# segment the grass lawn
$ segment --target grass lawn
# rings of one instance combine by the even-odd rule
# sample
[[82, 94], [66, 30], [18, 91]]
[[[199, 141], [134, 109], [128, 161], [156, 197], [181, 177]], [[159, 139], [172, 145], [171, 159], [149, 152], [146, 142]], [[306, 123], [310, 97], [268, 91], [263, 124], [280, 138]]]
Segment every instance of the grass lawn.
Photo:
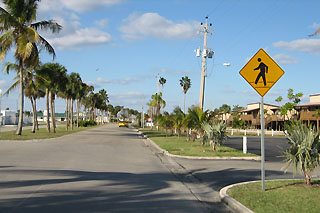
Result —
[[186, 141], [186, 136], [180, 136], [180, 138], [177, 136], [168, 136], [163, 132], [147, 129], [140, 129], [142, 132], [163, 149], [167, 150], [170, 154], [187, 156], [210, 157], [244, 157], [244, 156], [248, 157], [257, 156], [249, 153], [247, 154], [243, 154], [242, 151], [227, 147], [223, 146], [219, 146], [219, 151], [212, 151], [212, 150], [208, 143], [202, 146], [199, 141], [191, 142], [193, 141]]
[[37, 130], [36, 133], [32, 133], [31, 130], [32, 129], [26, 129], [22, 131], [22, 135], [21, 136], [17, 135], [15, 135], [15, 131], [1, 132], [0, 135], [0, 140], [24, 140], [41, 139], [54, 138], [59, 137], [70, 134], [82, 131], [87, 130], [91, 128], [97, 127], [98, 126], [90, 127], [84, 127], [74, 128], [72, 131], [70, 127], [68, 131], [67, 132], [66, 127], [62, 126], [58, 126], [56, 129], [56, 133], [53, 133], [51, 128], [51, 133], [48, 133], [46, 128], [40, 128], [38, 132]]
[[303, 180], [299, 181], [295, 180], [291, 180], [289, 181], [267, 181], [265, 184], [266, 191], [264, 193], [261, 189], [261, 184], [260, 182], [241, 185], [234, 187], [228, 191], [228, 194], [234, 198], [253, 211], [258, 213], [261, 212], [271, 212], [273, 213], [278, 212], [284, 213], [288, 212], [292, 213], [294, 212], [298, 213], [305, 212], [311, 213], [312, 212], [320, 212], [320, 180], [316, 180], [312, 182], [313, 184], [311, 188], [305, 185]]

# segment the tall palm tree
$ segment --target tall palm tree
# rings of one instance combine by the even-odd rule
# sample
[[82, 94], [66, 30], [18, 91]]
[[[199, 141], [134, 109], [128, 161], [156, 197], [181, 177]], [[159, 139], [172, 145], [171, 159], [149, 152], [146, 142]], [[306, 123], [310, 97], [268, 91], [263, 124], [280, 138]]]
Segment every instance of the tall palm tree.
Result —
[[70, 101], [71, 104], [70, 109], [71, 125], [72, 130], [74, 126], [73, 119], [73, 104], [76, 99], [79, 92], [79, 82], [81, 82], [81, 78], [79, 74], [80, 73], [76, 73], [72, 72], [69, 77], [70, 77], [67, 87], [68, 87], [70, 93], [69, 93], [71, 98]]
[[31, 72], [27, 73], [26, 83], [25, 96], [29, 98], [32, 106], [33, 114], [33, 122], [32, 133], [35, 133], [36, 129], [39, 130], [38, 124], [37, 113], [37, 99], [38, 99], [45, 96], [45, 93], [41, 88], [36, 80], [35, 76], [35, 72]]
[[[34, 69], [30, 66], [29, 70], [23, 70], [24, 74], [24, 78], [25, 96], [29, 98], [31, 102], [33, 113], [33, 122], [32, 133], [35, 133], [35, 130], [38, 129], [37, 113], [36, 106], [36, 99], [41, 98], [39, 97], [44, 97], [44, 93], [43, 92], [37, 84], [35, 80], [35, 73]], [[15, 77], [16, 81], [12, 84], [4, 94], [8, 95], [10, 91], [16, 88], [20, 83], [20, 79], [18, 71], [20, 65], [12, 63], [8, 62], [9, 63], [5, 63], [4, 70], [8, 75], [11, 70], [13, 70], [17, 72], [17, 76]]]
[[189, 89], [190, 89], [191, 85], [191, 80], [187, 77], [189, 76], [185, 76], [184, 78], [183, 76], [181, 80], [180, 78], [180, 86], [182, 87], [184, 94], [184, 113], [186, 112], [185, 110], [186, 94]]
[[162, 87], [162, 91], [163, 93], [164, 84], [166, 83], [166, 79], [162, 77], [159, 78], [159, 83]]
[[0, 59], [3, 60], [12, 46], [16, 48], [14, 56], [18, 64], [18, 69], [20, 81], [20, 105], [19, 120], [16, 134], [20, 136], [22, 132], [24, 99], [24, 87], [23, 80], [24, 82], [23, 71], [24, 67], [35, 66], [39, 63], [39, 49], [43, 48], [55, 57], [55, 52], [51, 45], [42, 37], [41, 37], [37, 31], [39, 29], [50, 29], [53, 33], [58, 32], [61, 28], [61, 26], [52, 20], [46, 21], [42, 21], [33, 23], [36, 19], [36, 14], [39, 0], [4, 0], [5, 8], [0, 7], [0, 31], [2, 35], [0, 37]]
[[56, 132], [55, 130], [56, 126], [55, 121], [55, 110], [54, 103], [55, 97], [59, 90], [63, 90], [62, 88], [67, 84], [65, 76], [66, 74], [66, 68], [58, 63], [46, 63], [38, 68], [36, 71], [38, 81], [46, 91], [46, 95], [47, 115], [47, 126], [49, 133], [50, 131], [50, 123], [49, 114], [50, 110], [48, 109], [51, 109], [51, 120], [54, 134]]
[[152, 112], [153, 118], [158, 116], [160, 113], [161, 108], [164, 108], [166, 106], [166, 102], [162, 99], [162, 94], [160, 91], [160, 94], [154, 94], [151, 96], [151, 100], [150, 101], [147, 105], [149, 105], [151, 110], [152, 110]]

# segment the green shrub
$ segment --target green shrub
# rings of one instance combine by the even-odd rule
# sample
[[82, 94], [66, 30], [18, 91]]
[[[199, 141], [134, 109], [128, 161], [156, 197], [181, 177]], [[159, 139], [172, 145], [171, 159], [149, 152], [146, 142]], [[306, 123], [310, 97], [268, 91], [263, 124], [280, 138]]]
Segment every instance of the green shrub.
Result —
[[82, 127], [93, 126], [98, 124], [93, 120], [88, 120], [90, 121], [85, 120], [81, 120], [80, 122], [79, 120], [79, 126]]

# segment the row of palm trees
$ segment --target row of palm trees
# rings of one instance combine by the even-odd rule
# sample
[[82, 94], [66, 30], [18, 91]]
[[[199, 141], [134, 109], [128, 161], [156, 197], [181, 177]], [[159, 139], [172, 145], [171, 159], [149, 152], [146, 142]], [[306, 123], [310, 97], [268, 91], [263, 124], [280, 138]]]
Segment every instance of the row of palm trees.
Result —
[[38, 99], [45, 96], [46, 97], [47, 119], [47, 128], [50, 133], [50, 128], [49, 109], [51, 109], [51, 117], [53, 132], [56, 131], [54, 102], [57, 96], [66, 99], [67, 129], [71, 123], [71, 128], [73, 128], [73, 107], [74, 101], [76, 101], [77, 115], [77, 127], [79, 124], [79, 106], [81, 102], [89, 112], [91, 118], [95, 118], [96, 109], [100, 109], [100, 113], [107, 109], [108, 96], [106, 91], [101, 89], [99, 93], [94, 93], [94, 88], [82, 82], [79, 73], [66, 74], [67, 70], [61, 65], [57, 63], [49, 63], [40, 65], [40, 60], [39, 53], [44, 50], [53, 56], [53, 60], [56, 55], [52, 45], [39, 34], [38, 30], [49, 30], [53, 33], [59, 32], [63, 27], [53, 20], [36, 21], [38, 4], [40, 0], [3, 0], [4, 7], [0, 7], [0, 60], [4, 60], [6, 55], [14, 48], [14, 55], [15, 63], [6, 63], [4, 70], [8, 73], [12, 70], [17, 71], [16, 82], [8, 89], [7, 94], [15, 87], [19, 86], [20, 90], [20, 100], [19, 119], [16, 134], [20, 136], [22, 132], [24, 105], [24, 96], [28, 97], [31, 102], [34, 116], [32, 133], [38, 128], [36, 104]]
[[202, 145], [208, 140], [212, 146], [214, 151], [216, 151], [217, 144], [222, 144], [225, 138], [226, 134], [226, 125], [223, 123], [217, 120], [215, 114], [211, 111], [208, 110], [204, 111], [198, 107], [194, 106], [188, 109], [188, 114], [186, 114], [182, 111], [180, 107], [176, 107], [170, 115], [167, 111], [158, 115], [156, 119], [157, 124], [167, 132], [170, 129], [172, 135], [174, 130], [179, 138], [182, 132], [187, 132], [187, 140], [195, 140], [197, 136], [200, 136]]
[[[73, 128], [75, 123], [79, 128], [79, 113], [80, 105], [83, 105], [84, 110], [89, 112], [81, 114], [88, 114], [88, 120], [96, 118], [96, 109], [101, 113], [108, 110], [107, 102], [109, 101], [107, 92], [103, 89], [96, 93], [94, 91], [94, 87], [83, 82], [79, 74], [72, 72], [71, 74], [67, 74], [67, 69], [59, 63], [47, 63], [37, 67], [37, 68], [30, 70], [23, 70], [24, 74], [23, 85], [25, 89], [25, 96], [30, 99], [33, 113], [33, 126], [32, 130], [33, 134], [38, 128], [37, 115], [37, 100], [44, 97], [46, 101], [47, 115], [47, 128], [49, 133], [52, 126], [52, 131], [56, 133], [55, 104], [56, 97], [64, 98], [66, 102], [66, 128]], [[16, 72], [19, 73], [17, 64], [7, 63], [4, 69], [8, 73], [12, 70], [18, 71]], [[8, 89], [7, 94], [20, 83], [20, 79], [16, 77], [17, 81]], [[76, 104], [76, 123], [74, 120], [74, 101]], [[50, 126], [50, 120], [52, 123]]]
[[[163, 89], [165, 82], [166, 84], [166, 79], [162, 77], [160, 77], [158, 81], [158, 85], [162, 85], [162, 91], [152, 95], [151, 98], [151, 99], [147, 104], [149, 107], [149, 113], [152, 119], [156, 118], [160, 113], [162, 108], [165, 108], [166, 104], [166, 102], [163, 98]], [[179, 83], [183, 90], [184, 96], [184, 111], [182, 112], [186, 113], [185, 107], [186, 103], [186, 94], [190, 88], [191, 86], [191, 81], [189, 77], [187, 76], [183, 77], [179, 80]]]

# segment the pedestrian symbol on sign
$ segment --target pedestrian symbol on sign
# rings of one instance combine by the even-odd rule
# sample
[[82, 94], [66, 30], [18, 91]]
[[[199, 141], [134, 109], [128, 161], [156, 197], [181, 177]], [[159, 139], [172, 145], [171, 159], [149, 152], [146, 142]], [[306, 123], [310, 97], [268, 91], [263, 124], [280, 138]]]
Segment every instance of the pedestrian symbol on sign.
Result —
[[259, 66], [253, 70], [260, 70], [260, 72], [257, 77], [255, 81], [255, 83], [256, 85], [261, 77], [262, 77], [264, 84], [265, 87], [266, 85], [266, 78], [265, 74], [268, 73], [268, 66], [266, 65], [262, 62], [261, 63], [261, 58], [258, 58], [258, 62], [260, 62]]
[[284, 72], [268, 54], [262, 49], [260, 49], [248, 62], [245, 66], [241, 69], [240, 74], [262, 97], [267, 93], [270, 89], [280, 78], [284, 73]]

